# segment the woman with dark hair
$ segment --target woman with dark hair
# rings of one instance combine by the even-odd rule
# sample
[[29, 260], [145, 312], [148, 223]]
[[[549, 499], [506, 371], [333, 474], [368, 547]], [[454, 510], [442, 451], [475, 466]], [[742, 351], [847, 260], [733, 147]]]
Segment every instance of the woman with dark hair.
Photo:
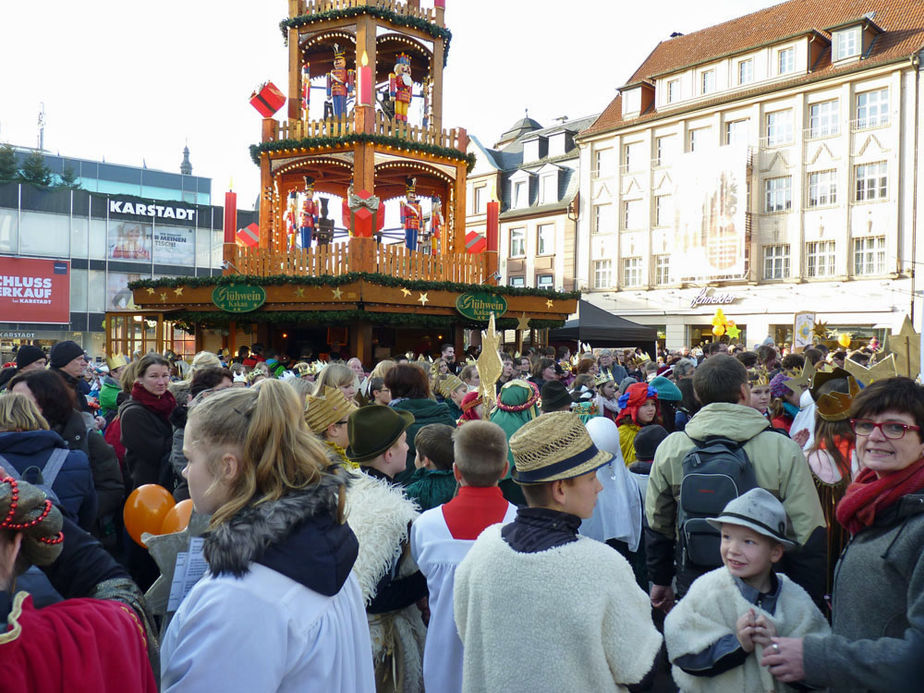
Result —
[[177, 402], [168, 389], [170, 381], [170, 363], [158, 354], [148, 353], [139, 362], [130, 398], [122, 404], [119, 410], [121, 425], [121, 440], [126, 449], [125, 462], [132, 488], [147, 484], [161, 484], [173, 490], [172, 468], [169, 463], [169, 456], [172, 446], [173, 430], [169, 420]]
[[813, 687], [837, 690], [918, 690], [921, 676], [911, 668], [919, 666], [924, 630], [920, 615], [924, 609], [924, 590], [921, 585], [924, 564], [924, 390], [909, 378], [899, 377], [875, 381], [855, 397], [849, 412], [851, 426], [856, 436], [856, 452], [860, 470], [835, 509], [837, 521], [852, 535], [837, 565], [833, 594], [831, 635], [800, 638], [772, 638], [772, 644], [764, 648], [762, 662], [777, 679], [786, 682], [803, 682]]
[[553, 359], [549, 358], [540, 358], [534, 363], [531, 376], [528, 381], [536, 385], [540, 392], [546, 382], [554, 380], [559, 380], [560, 372], [560, 367], [556, 367], [557, 365]]
[[434, 401], [431, 395], [427, 373], [419, 366], [408, 364], [398, 364], [386, 373], [384, 384], [391, 392], [392, 399], [388, 406], [398, 410], [408, 411], [414, 415], [415, 421], [407, 428], [407, 438], [408, 450], [405, 470], [394, 475], [394, 482], [402, 484], [406, 484], [415, 471], [414, 460], [417, 452], [413, 442], [418, 430], [425, 425], [437, 423], [455, 427], [456, 423], [446, 403]]

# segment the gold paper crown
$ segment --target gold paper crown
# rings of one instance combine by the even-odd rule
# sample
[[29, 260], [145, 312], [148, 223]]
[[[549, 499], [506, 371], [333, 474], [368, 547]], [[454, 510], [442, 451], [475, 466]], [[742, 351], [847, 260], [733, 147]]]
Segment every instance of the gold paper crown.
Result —
[[769, 385], [770, 379], [768, 371], [764, 368], [756, 367], [747, 370], [748, 375], [749, 385], [752, 387], [764, 387]]
[[118, 353], [106, 358], [108, 368], [112, 371], [125, 366], [128, 364], [128, 360], [125, 355]]
[[859, 384], [865, 387], [876, 381], [894, 377], [898, 374], [897, 373], [894, 354], [889, 354], [888, 356], [868, 368], [863, 366], [849, 358], [845, 362], [845, 367], [848, 372], [855, 377]]
[[319, 396], [307, 395], [306, 400], [305, 421], [314, 433], [321, 434], [326, 430], [328, 426], [341, 420], [346, 419], [356, 406], [348, 400], [338, 388], [325, 386], [323, 394]]
[[445, 398], [448, 399], [453, 392], [466, 384], [457, 376], [452, 374], [447, 374], [439, 379], [436, 388], [438, 393]]
[[597, 388], [609, 382], [615, 382], [614, 378], [610, 369], [602, 369], [594, 379], [594, 384]]
[[849, 393], [835, 392], [825, 393], [816, 399], [816, 409], [820, 418], [829, 422], [843, 421], [848, 418], [854, 399], [860, 390], [857, 380], [843, 369], [838, 368], [830, 373], [819, 373], [815, 378], [813, 384], [813, 397], [818, 386], [830, 380], [838, 378], [847, 378]]

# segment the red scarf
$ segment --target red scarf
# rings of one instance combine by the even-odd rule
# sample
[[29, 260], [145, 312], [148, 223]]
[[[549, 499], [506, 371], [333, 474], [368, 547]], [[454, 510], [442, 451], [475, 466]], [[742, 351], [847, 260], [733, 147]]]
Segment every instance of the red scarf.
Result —
[[132, 386], [131, 398], [165, 419], [166, 421], [176, 406], [176, 401], [172, 393], [168, 389], [162, 396], [156, 396], [143, 387], [140, 383], [136, 382]]
[[864, 468], [849, 487], [836, 508], [836, 517], [839, 523], [853, 535], [865, 528], [872, 526], [878, 513], [892, 505], [904, 496], [924, 488], [924, 457], [904, 469], [878, 477], [872, 469]]

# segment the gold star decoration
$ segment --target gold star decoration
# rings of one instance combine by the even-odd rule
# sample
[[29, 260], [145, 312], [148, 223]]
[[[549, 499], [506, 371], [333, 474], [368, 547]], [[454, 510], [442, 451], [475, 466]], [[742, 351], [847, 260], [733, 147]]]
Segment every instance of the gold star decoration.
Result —
[[525, 331], [530, 329], [529, 324], [529, 320], [523, 312], [517, 320], [517, 330]]
[[818, 321], [816, 321], [812, 330], [814, 335], [820, 340], [825, 340], [827, 337], [827, 323]]
[[305, 288], [303, 287], [297, 287], [294, 291], [295, 295], [298, 297], [304, 297], [305, 293]]
[[410, 296], [412, 292], [406, 288], [402, 286], [401, 291], [404, 297], [408, 297]]
[[176, 296], [181, 296], [183, 293], [183, 287], [179, 287], [174, 289]]
[[334, 289], [332, 289], [332, 296], [334, 299], [341, 300], [342, 298], [342, 290], [338, 287]]
[[419, 302], [423, 305], [425, 305], [429, 300], [428, 296], [428, 292], [421, 292], [419, 298], [416, 300]]
[[845, 368], [864, 388], [874, 382], [897, 376], [894, 353], [890, 355], [869, 368], [863, 366], [848, 358], [845, 361]]
[[162, 292], [161, 294], [160, 292], [160, 298], [162, 302], [165, 302], [167, 299], [167, 294], [166, 292]]
[[546, 304], [547, 308], [552, 308], [553, 306], [553, 302], [551, 299], [547, 299]]
[[151, 287], [147, 287], [146, 290], [148, 294], [148, 295], [152, 295], [155, 293], [155, 289]]
[[801, 375], [784, 382], [784, 385], [794, 393], [797, 397], [801, 397], [803, 392], [811, 387], [811, 384], [816, 372], [814, 367], [810, 360], [806, 359], [804, 365]]
[[915, 378], [920, 370], [920, 334], [915, 331], [910, 318], [906, 315], [898, 333], [894, 333], [889, 336], [887, 344], [888, 350], [894, 355], [896, 372], [899, 375]]

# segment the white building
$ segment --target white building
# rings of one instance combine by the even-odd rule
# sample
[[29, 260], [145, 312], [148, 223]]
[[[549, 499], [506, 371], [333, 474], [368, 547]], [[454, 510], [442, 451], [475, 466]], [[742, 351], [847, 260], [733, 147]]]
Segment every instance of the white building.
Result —
[[852, 333], [857, 341], [898, 329], [905, 314], [912, 313], [919, 330], [922, 310], [912, 299], [923, 288], [913, 272], [924, 259], [918, 234], [924, 232], [924, 192], [919, 174], [924, 93], [920, 63], [924, 37], [924, 3], [907, 0], [848, 1], [794, 0], [659, 44], [594, 124], [578, 136], [581, 150], [577, 272], [579, 286], [591, 302], [631, 320], [663, 329], [668, 348], [710, 339], [716, 303], [737, 323], [748, 346], [771, 336], [778, 342], [791, 341], [794, 312], [809, 311], [831, 328]]

